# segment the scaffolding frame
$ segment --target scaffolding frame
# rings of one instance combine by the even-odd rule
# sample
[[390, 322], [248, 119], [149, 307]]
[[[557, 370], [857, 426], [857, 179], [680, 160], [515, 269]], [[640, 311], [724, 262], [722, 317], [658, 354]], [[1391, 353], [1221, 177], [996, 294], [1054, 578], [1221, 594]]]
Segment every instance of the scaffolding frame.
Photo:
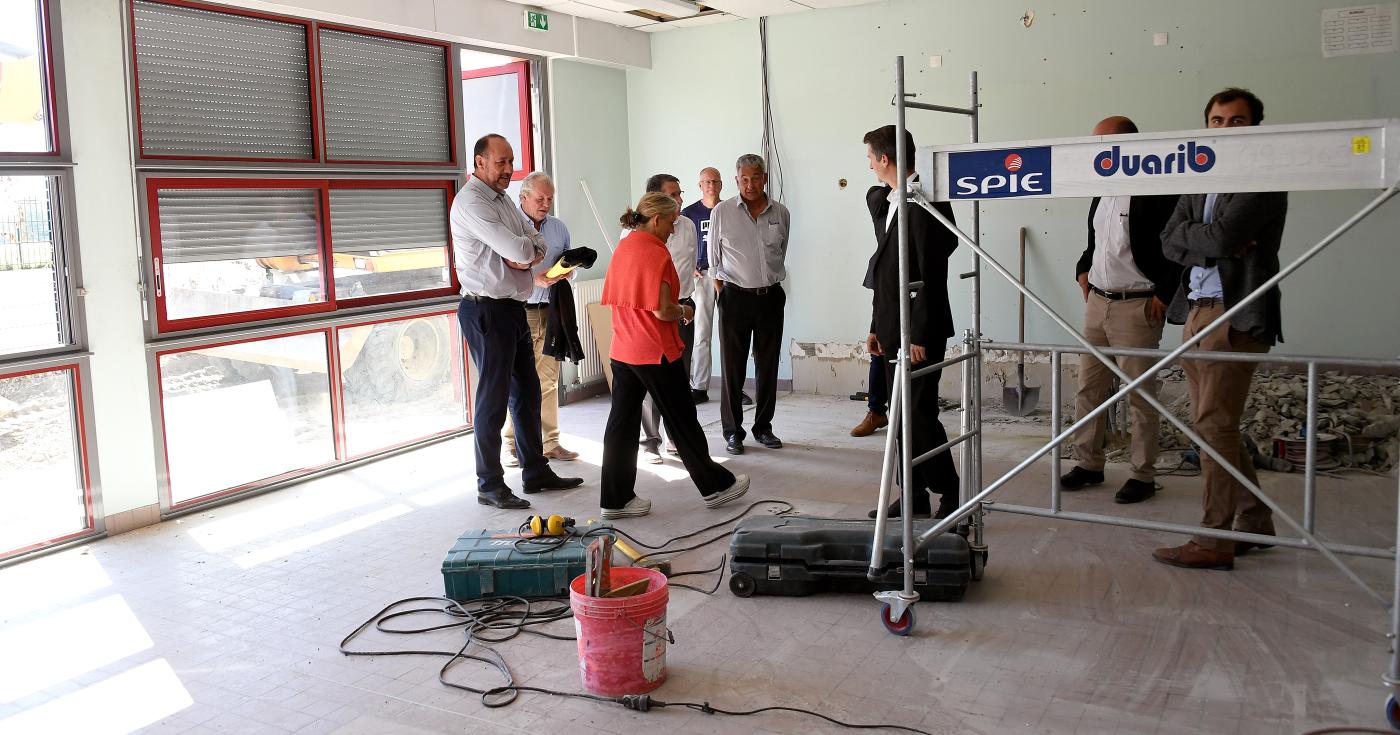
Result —
[[[1323, 543], [1315, 534], [1317, 387], [1319, 366], [1356, 367], [1400, 372], [1400, 360], [1190, 351], [1205, 337], [1301, 267], [1400, 192], [1400, 179], [1395, 179], [1395, 150], [1387, 150], [1392, 165], [1382, 168], [1381, 194], [1182, 344], [1173, 350], [1117, 349], [1096, 347], [980, 245], [980, 199], [974, 199], [972, 236], [967, 234], [934, 208], [924, 191], [909, 191], [904, 174], [911, 159], [904, 142], [906, 107], [970, 117], [972, 143], [978, 143], [977, 72], [971, 72], [971, 106], [960, 108], [914, 102], [904, 89], [904, 57], [895, 60], [895, 92], [899, 210], [898, 229], [901, 337], [889, 409], [891, 428], [899, 430], [902, 446], [911, 447], [912, 414], [904, 407], [912, 380], [965, 361], [962, 373], [961, 435], [917, 457], [898, 450], [893, 429], [886, 438], [870, 570], [872, 577], [883, 567], [883, 547], [896, 454], [901, 466], [903, 589], [874, 594], [884, 605], [882, 620], [891, 631], [907, 633], [913, 626], [912, 607], [920, 596], [913, 590], [914, 555], [934, 538], [964, 523], [973, 559], [973, 579], [979, 578], [986, 559], [983, 516], [987, 510], [1315, 550], [1390, 613], [1390, 665], [1380, 679], [1393, 691], [1386, 710], [1394, 725], [1399, 714], [1394, 692], [1400, 689], [1400, 538], [1400, 513], [1397, 509], [1396, 546], [1389, 549]], [[1134, 391], [1272, 511], [1297, 537], [1271, 536], [1098, 514], [1068, 512], [1060, 509], [1059, 448], [1065, 441]], [[1186, 422], [1174, 415], [1143, 385], [1180, 358], [1305, 366], [1307, 373], [1307, 431], [1303, 520], [1297, 521], [1208, 443]], [[995, 343], [998, 350], [1049, 352], [1051, 359], [1051, 438], [1001, 477], [984, 487], [982, 480], [982, 414], [981, 368], [984, 338], [981, 328], [981, 268], [984, 261], [1079, 344]], [[909, 281], [907, 211], [911, 203], [923, 208], [972, 250], [973, 270], [961, 276], [972, 279], [972, 328], [965, 331], [962, 354], [913, 371], [909, 352], [910, 293], [924, 284]], [[963, 443], [959, 508], [915, 538], [911, 510], [913, 466]], [[1060, 378], [1063, 354], [1090, 355], [1119, 377], [1120, 387], [1111, 397], [1064, 429], [1060, 417]], [[990, 496], [1048, 453], [1051, 457], [1050, 508], [993, 503]], [[1389, 599], [1375, 590], [1337, 555], [1342, 554], [1389, 559], [1395, 564], [1394, 589]], [[1136, 377], [1129, 376], [1112, 357], [1126, 355], [1155, 357], [1156, 363]], [[921, 190], [934, 191], [933, 181], [921, 181]]]

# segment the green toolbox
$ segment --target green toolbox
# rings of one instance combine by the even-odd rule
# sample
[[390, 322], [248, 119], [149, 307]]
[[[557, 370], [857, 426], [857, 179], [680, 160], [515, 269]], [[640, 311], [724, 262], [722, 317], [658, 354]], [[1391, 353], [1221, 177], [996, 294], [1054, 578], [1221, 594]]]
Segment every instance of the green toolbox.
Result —
[[576, 577], [585, 573], [586, 544], [593, 539], [584, 537], [602, 524], [580, 524], [573, 535], [566, 537], [542, 537], [543, 543], [532, 543], [528, 531], [524, 537], [517, 530], [470, 530], [463, 534], [447, 553], [442, 565], [446, 597], [461, 601], [497, 596], [540, 597], [567, 597], [569, 583]]

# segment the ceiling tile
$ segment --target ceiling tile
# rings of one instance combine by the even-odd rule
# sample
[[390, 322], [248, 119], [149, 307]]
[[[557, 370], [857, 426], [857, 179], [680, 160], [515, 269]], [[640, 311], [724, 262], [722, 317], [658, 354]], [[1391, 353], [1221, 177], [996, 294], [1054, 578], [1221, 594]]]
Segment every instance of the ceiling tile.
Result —
[[815, 9], [824, 9], [829, 8], [853, 6], [873, 3], [877, 0], [796, 0], [797, 2]]
[[583, 2], [576, 0], [550, 3], [547, 8], [550, 10], [630, 28], [645, 25], [651, 23], [649, 19], [623, 12], [602, 8], [589, 3], [593, 1]]
[[756, 18], [762, 16], [799, 12], [811, 9], [793, 0], [705, 0], [704, 4], [708, 6], [742, 18]]

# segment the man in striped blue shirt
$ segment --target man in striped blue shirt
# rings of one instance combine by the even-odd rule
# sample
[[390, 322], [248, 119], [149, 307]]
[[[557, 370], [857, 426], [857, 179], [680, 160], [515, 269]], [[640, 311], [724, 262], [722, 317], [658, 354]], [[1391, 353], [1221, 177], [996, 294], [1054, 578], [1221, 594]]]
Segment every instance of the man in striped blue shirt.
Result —
[[[527, 319], [541, 391], [541, 409], [542, 449], [545, 457], [552, 460], [569, 461], [577, 459], [578, 454], [563, 447], [559, 442], [558, 394], [559, 360], [543, 353], [550, 305], [550, 287], [573, 274], [549, 278], [545, 274], [571, 245], [570, 233], [563, 221], [549, 214], [555, 194], [555, 186], [547, 174], [537, 171], [528, 175], [522, 182], [519, 196], [520, 206], [528, 225], [537, 231], [545, 243], [544, 258], [531, 269], [534, 288], [525, 306]], [[511, 457], [505, 461], [508, 466], [517, 466], [514, 425], [507, 421], [504, 434], [504, 447]]]

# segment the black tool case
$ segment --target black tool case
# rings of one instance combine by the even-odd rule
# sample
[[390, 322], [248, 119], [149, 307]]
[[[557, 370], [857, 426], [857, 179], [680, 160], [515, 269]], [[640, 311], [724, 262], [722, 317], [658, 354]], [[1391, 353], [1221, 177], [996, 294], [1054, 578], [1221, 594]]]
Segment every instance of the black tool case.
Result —
[[[746, 518], [735, 528], [730, 547], [730, 589], [736, 596], [747, 597], [753, 594], [799, 596], [828, 591], [866, 591], [903, 589], [901, 524], [897, 518], [888, 522], [884, 539], [885, 559], [877, 581], [868, 579], [874, 528], [874, 520], [833, 519], [787, 515]], [[973, 556], [965, 536], [951, 531], [932, 539], [915, 559], [914, 588], [924, 600], [959, 601], [974, 573]], [[935, 521], [914, 521], [915, 537], [932, 527]]]

